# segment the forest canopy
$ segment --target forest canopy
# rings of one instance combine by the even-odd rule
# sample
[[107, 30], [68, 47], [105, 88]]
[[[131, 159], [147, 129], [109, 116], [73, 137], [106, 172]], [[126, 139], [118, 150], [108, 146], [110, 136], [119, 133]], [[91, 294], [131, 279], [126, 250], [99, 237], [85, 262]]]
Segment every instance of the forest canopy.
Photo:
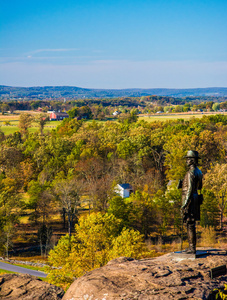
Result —
[[[178, 180], [184, 178], [186, 167], [184, 156], [189, 149], [197, 150], [201, 158], [200, 167], [204, 175], [204, 202], [201, 208], [201, 225], [214, 227], [223, 230], [223, 223], [226, 216], [226, 205], [227, 201], [226, 178], [227, 162], [226, 157], [227, 143], [227, 117], [223, 115], [204, 116], [200, 119], [192, 118], [188, 120], [155, 121], [155, 122], [138, 121], [136, 115], [132, 114], [115, 122], [111, 121], [100, 123], [95, 121], [89, 122], [72, 118], [64, 119], [57, 128], [49, 132], [38, 131], [34, 133], [29, 132], [25, 127], [21, 126], [19, 131], [9, 135], [0, 134], [0, 226], [2, 245], [1, 253], [9, 250], [11, 237], [16, 231], [16, 227], [20, 222], [20, 217], [29, 210], [29, 223], [34, 224], [40, 223], [43, 227], [39, 234], [42, 245], [47, 245], [51, 232], [48, 228], [48, 220], [51, 214], [62, 214], [62, 220], [68, 229], [68, 237], [62, 237], [55, 251], [62, 245], [67, 248], [67, 239], [72, 238], [72, 242], [79, 239], [81, 245], [87, 222], [99, 222], [103, 224], [112, 218], [118, 227], [113, 228], [113, 243], [107, 240], [100, 249], [104, 256], [100, 256], [100, 266], [110, 258], [122, 253], [122, 241], [130, 236], [139, 241], [139, 245], [144, 249], [143, 241], [155, 232], [160, 235], [165, 235], [170, 228], [178, 235], [181, 229], [181, 218], [180, 214], [181, 198], [181, 192], [176, 188]], [[120, 183], [129, 183], [133, 188], [133, 192], [129, 198], [121, 198], [115, 191], [115, 186]], [[132, 239], [127, 250], [137, 257], [142, 252], [134, 247]], [[75, 248], [79, 255], [86, 255], [85, 248]], [[76, 270], [81, 274], [90, 269], [81, 265], [81, 270]], [[76, 253], [67, 255], [69, 260]], [[28, 117], [25, 123], [29, 127], [29, 115]], [[94, 267], [89, 259], [89, 266]], [[70, 274], [71, 278], [78, 274]], [[78, 243], [70, 246], [77, 247]], [[88, 242], [83, 240], [84, 245]]]

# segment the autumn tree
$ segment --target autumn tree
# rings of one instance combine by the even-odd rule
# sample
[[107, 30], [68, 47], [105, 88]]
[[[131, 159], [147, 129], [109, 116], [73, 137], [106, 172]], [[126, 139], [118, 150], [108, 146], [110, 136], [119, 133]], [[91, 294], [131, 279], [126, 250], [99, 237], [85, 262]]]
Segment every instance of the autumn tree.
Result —
[[127, 198], [123, 198], [120, 196], [115, 196], [109, 200], [108, 203], [109, 204], [108, 207], [107, 213], [110, 214], [114, 215], [117, 219], [121, 220], [122, 224], [122, 226], [128, 227], [132, 226], [132, 220], [130, 220], [130, 214], [132, 213], [133, 209], [133, 205], [132, 201], [128, 200]]
[[169, 226], [171, 223], [172, 212], [171, 207], [171, 203], [168, 196], [167, 198], [164, 192], [165, 191], [159, 190], [155, 195], [153, 200], [155, 204], [157, 211], [157, 220], [159, 225], [159, 229], [162, 235], [165, 235]]
[[63, 170], [67, 160], [67, 156], [71, 154], [72, 144], [70, 140], [66, 138], [62, 138], [58, 136], [54, 135], [44, 135], [41, 140], [37, 132], [32, 134], [30, 134], [26, 141], [23, 144], [24, 151], [23, 152], [26, 158], [31, 160], [34, 164], [35, 169], [39, 173], [44, 171], [49, 174], [48, 180], [53, 180], [56, 174]]
[[0, 158], [1, 170], [2, 170], [7, 173], [16, 168], [18, 168], [18, 167], [20, 163], [23, 159], [23, 155], [21, 150], [16, 148], [15, 146], [10, 146], [3, 144], [1, 145], [0, 146]]
[[69, 116], [70, 119], [72, 119], [78, 116], [79, 112], [78, 108], [76, 107], [74, 107], [74, 108], [70, 110], [67, 112]]
[[32, 110], [36, 110], [41, 106], [42, 102], [43, 101], [37, 100], [39, 101], [35, 100], [37, 101], [32, 101], [30, 105]]
[[0, 244], [2, 245], [7, 257], [10, 246], [12, 246], [12, 238], [15, 234], [15, 230], [14, 226], [19, 220], [19, 216], [21, 215], [23, 204], [19, 191], [20, 185], [18, 185], [17, 180], [6, 176], [3, 171], [0, 175], [0, 234]]
[[0, 106], [0, 108], [3, 116], [9, 109], [9, 105], [6, 103], [2, 103]]
[[166, 169], [166, 174], [168, 179], [171, 180], [175, 179], [177, 180], [183, 178], [187, 168], [186, 166], [186, 162], [184, 157], [188, 149], [194, 149], [199, 152], [201, 159], [200, 164], [201, 162], [201, 169], [203, 173], [206, 173], [212, 163], [224, 160], [225, 150], [224, 146], [218, 135], [210, 130], [204, 130], [204, 124], [200, 123], [194, 123], [183, 132], [183, 130], [174, 135], [171, 135], [167, 140], [163, 147], [166, 151], [165, 156], [165, 160], [164, 164], [167, 168]]
[[20, 186], [18, 184], [16, 179], [5, 176], [4, 173], [1, 173], [0, 178], [0, 214], [2, 215], [5, 220], [11, 219], [12, 221], [16, 221], [21, 205], [21, 195], [19, 194], [19, 190]]
[[135, 110], [133, 110], [129, 113], [125, 113], [121, 114], [118, 116], [118, 120], [120, 123], [127, 124], [133, 123], [137, 121], [138, 119], [137, 112], [136, 114]]
[[213, 192], [218, 202], [219, 211], [220, 215], [219, 220], [220, 228], [222, 231], [223, 225], [223, 219], [225, 212], [226, 214], [227, 194], [227, 164], [220, 164], [218, 163], [212, 167], [207, 173], [204, 177], [204, 187], [208, 189]]
[[30, 196], [29, 200], [27, 204], [27, 208], [33, 209], [33, 213], [31, 214], [30, 218], [36, 222], [37, 222], [39, 217], [41, 217], [44, 226], [50, 213], [53, 209], [52, 207], [52, 203], [53, 197], [50, 191], [50, 183], [46, 182], [42, 182], [33, 180], [29, 182], [28, 191], [28, 195]]
[[170, 217], [170, 225], [172, 225], [173, 223], [174, 231], [175, 233], [179, 233], [181, 229], [182, 220], [181, 215], [182, 197], [181, 192], [176, 186], [176, 184], [175, 182], [170, 185], [170, 186], [165, 192], [165, 197], [167, 201], [170, 205], [170, 213], [169, 211]]
[[218, 111], [220, 108], [220, 104], [219, 103], [215, 103], [212, 105], [212, 109], [215, 111]]
[[129, 225], [135, 229], [139, 230], [144, 235], [146, 239], [151, 231], [151, 227], [155, 222], [156, 224], [155, 220], [156, 216], [155, 217], [154, 203], [151, 195], [150, 195], [145, 191], [141, 191], [137, 190], [134, 194], [131, 194], [129, 198], [125, 200], [127, 204], [127, 206], [132, 208], [128, 211], [128, 215]]
[[220, 221], [220, 215], [218, 201], [213, 191], [203, 188], [202, 192], [204, 200], [203, 199], [203, 203], [200, 208], [200, 214], [201, 218], [200, 222], [201, 226], [206, 227], [213, 226], [211, 227], [216, 227]]
[[34, 121], [38, 124], [41, 136], [42, 134], [43, 136], [43, 130], [45, 125], [49, 119], [49, 117], [45, 114], [39, 114], [34, 117]]
[[42, 224], [42, 225], [38, 230], [38, 234], [37, 232], [38, 239], [40, 244], [41, 256], [46, 255], [48, 254], [51, 247], [51, 239], [53, 232], [51, 225], [50, 227], [49, 227], [44, 224]]
[[3, 222], [5, 223], [2, 228], [0, 226], [0, 254], [1, 252], [5, 253], [7, 259], [8, 259], [9, 251], [13, 246], [12, 238], [15, 236], [15, 230], [14, 223], [10, 219]]
[[107, 207], [107, 201], [111, 193], [111, 187], [113, 179], [109, 166], [108, 162], [102, 159], [98, 158], [90, 158], [92, 159], [83, 160], [79, 161], [75, 168], [76, 174], [78, 174], [78, 177], [85, 181], [86, 185], [85, 186], [85, 192], [90, 198], [92, 202], [93, 208], [100, 211], [106, 211]]
[[59, 178], [61, 179], [56, 179], [53, 183], [53, 190], [56, 197], [59, 202], [62, 209], [64, 209], [68, 218], [68, 228], [69, 236], [71, 236], [74, 222], [78, 215], [78, 209], [80, 205], [80, 199], [83, 187], [82, 182], [78, 182], [75, 178]]
[[151, 156], [153, 159], [156, 170], [159, 172], [160, 178], [162, 181], [163, 183], [164, 177], [164, 168], [165, 158], [166, 152], [164, 146], [165, 144], [168, 140], [168, 133], [165, 132], [161, 129], [163, 128], [157, 128], [151, 132], [150, 143], [150, 148]]
[[165, 155], [165, 160], [164, 164], [166, 167], [166, 174], [168, 179], [171, 180], [177, 180], [182, 179], [186, 172], [186, 165], [185, 161], [184, 156], [187, 150], [191, 148], [190, 145], [190, 137], [187, 135], [178, 134], [174, 136], [173, 136], [169, 139], [167, 141], [163, 147], [166, 152]]
[[28, 128], [31, 127], [31, 122], [32, 124], [33, 119], [32, 115], [28, 113], [22, 113], [21, 115], [20, 113], [19, 121], [19, 125], [18, 125], [20, 129], [23, 136], [27, 136], [28, 134]]
[[120, 220], [119, 220], [111, 214], [92, 213], [90, 216], [80, 218], [78, 223], [75, 227], [75, 234], [72, 234], [71, 238], [67, 235], [60, 239], [57, 246], [52, 250], [50, 252], [48, 259], [50, 266], [55, 267], [50, 269], [48, 276], [51, 283], [65, 287], [69, 286], [75, 277], [81, 276], [89, 271], [104, 265], [111, 259], [121, 256], [126, 256], [136, 258], [140, 258], [146, 255], [151, 255], [147, 249], [143, 241], [143, 236], [138, 232], [131, 229], [122, 229]]

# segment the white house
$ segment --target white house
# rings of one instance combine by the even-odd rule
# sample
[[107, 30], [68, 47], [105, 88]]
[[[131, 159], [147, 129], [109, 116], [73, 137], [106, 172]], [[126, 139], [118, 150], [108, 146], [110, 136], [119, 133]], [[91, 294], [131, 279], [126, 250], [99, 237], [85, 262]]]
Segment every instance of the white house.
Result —
[[132, 186], [130, 184], [126, 183], [127, 184], [117, 184], [114, 190], [116, 190], [114, 191], [122, 197], [122, 198], [126, 198], [130, 196], [130, 195], [133, 191]]
[[119, 115], [121, 113], [118, 111], [114, 111], [113, 114], [115, 116]]

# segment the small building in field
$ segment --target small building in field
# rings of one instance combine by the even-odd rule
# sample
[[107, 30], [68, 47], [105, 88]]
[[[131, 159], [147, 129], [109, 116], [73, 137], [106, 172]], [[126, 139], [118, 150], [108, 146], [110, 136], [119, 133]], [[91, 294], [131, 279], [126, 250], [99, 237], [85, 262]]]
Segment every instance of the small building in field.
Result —
[[120, 114], [122, 112], [116, 111], [114, 111], [113, 114], [113, 116], [116, 116]]
[[66, 118], [69, 118], [69, 115], [67, 113], [63, 112], [52, 112], [50, 115], [50, 121], [57, 120], [62, 120]]
[[123, 198], [128, 198], [133, 191], [133, 189], [131, 185], [127, 183], [123, 184], [117, 184], [114, 190], [115, 192]]

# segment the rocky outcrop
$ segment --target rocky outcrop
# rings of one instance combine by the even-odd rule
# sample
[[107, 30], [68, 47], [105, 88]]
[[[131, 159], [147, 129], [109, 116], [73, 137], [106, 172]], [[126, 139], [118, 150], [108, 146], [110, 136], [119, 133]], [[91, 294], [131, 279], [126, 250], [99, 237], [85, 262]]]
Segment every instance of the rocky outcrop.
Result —
[[0, 299], [9, 300], [17, 300], [21, 299], [26, 300], [58, 300], [63, 298], [64, 292], [61, 288], [55, 286], [41, 280], [35, 277], [28, 275], [9, 274], [0, 275]]
[[87, 273], [83, 276], [74, 281], [64, 296], [62, 300], [116, 300], [121, 299], [156, 300], [175, 299], [173, 300], [194, 299], [208, 299], [210, 293], [213, 289], [222, 287], [227, 281], [227, 275], [220, 276], [214, 279], [210, 279], [210, 269], [222, 265], [226, 265], [227, 261], [227, 255], [218, 251], [214, 251], [209, 255], [194, 259], [188, 259], [180, 258], [173, 254], [168, 254], [152, 259], [133, 260], [133, 259], [122, 257], [111, 261], [105, 266]]

